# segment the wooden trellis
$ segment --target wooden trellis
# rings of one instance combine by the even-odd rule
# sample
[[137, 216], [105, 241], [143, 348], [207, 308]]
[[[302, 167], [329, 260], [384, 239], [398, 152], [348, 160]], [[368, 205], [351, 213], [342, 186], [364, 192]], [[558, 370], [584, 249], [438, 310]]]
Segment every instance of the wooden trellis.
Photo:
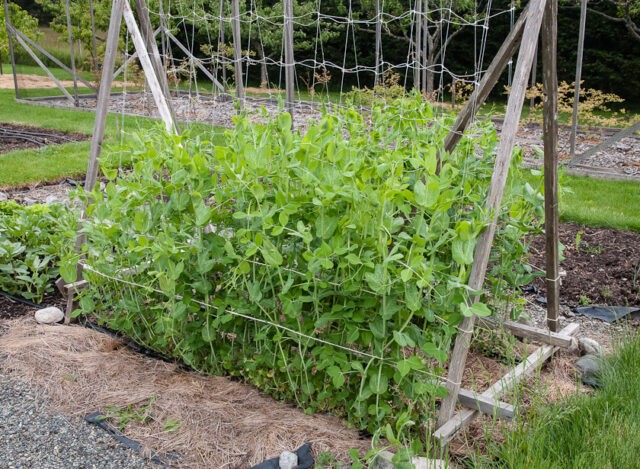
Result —
[[[515, 70], [486, 207], [492, 215], [490, 223], [479, 237], [468, 286], [474, 290], [482, 290], [503, 194], [527, 86], [537, 48], [538, 38], [542, 35], [543, 80], [545, 92], [544, 103], [545, 227], [546, 233], [548, 310], [547, 323], [549, 330], [539, 329], [510, 322], [502, 324], [488, 321], [494, 327], [504, 327], [517, 336], [530, 338], [545, 344], [491, 387], [480, 394], [460, 388], [476, 317], [465, 317], [459, 326], [445, 385], [450, 393], [441, 403], [435, 437], [445, 443], [481, 412], [507, 417], [514, 416], [514, 407], [498, 400], [516, 383], [546, 360], [560, 347], [570, 347], [578, 326], [572, 323], [558, 333], [558, 249], [557, 158], [557, 78], [556, 74], [557, 0], [530, 0], [445, 140], [445, 150], [450, 152], [454, 149], [478, 109], [484, 102], [518, 48], [518, 60]], [[141, 28], [137, 24], [128, 0], [113, 0], [110, 24], [102, 73], [85, 187], [88, 192], [95, 186], [113, 75], [120, 25], [123, 18], [131, 35], [148, 83], [168, 132], [178, 132], [167, 84], [156, 42], [144, 0], [135, 1]], [[238, 0], [232, 0], [232, 31], [235, 39], [234, 56], [237, 98], [244, 99], [239, 41]], [[293, 50], [287, 54], [287, 88], [293, 90]], [[286, 36], [293, 38], [290, 3], [285, 11]], [[80, 281], [62, 288], [71, 296], [87, 283]], [[86, 241], [79, 233], [77, 248]], [[457, 402], [464, 408], [454, 415]], [[70, 299], [66, 321], [73, 306]], [[287, 92], [287, 101], [294, 100]]]

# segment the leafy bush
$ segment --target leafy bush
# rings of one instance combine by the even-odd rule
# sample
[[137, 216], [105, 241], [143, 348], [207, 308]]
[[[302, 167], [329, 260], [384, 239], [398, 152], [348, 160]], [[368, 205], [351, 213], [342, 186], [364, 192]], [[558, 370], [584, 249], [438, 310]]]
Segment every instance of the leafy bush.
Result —
[[53, 280], [59, 275], [57, 265], [60, 258], [72, 251], [77, 217], [62, 204], [23, 206], [13, 201], [0, 202], [0, 273], [0, 289], [36, 302], [42, 301], [44, 294], [53, 291]]
[[[122, 173], [106, 166], [104, 173], [110, 180], [104, 191], [80, 196], [93, 199], [84, 228], [88, 236], [86, 273], [94, 286], [80, 301], [85, 312], [97, 312], [102, 321], [150, 347], [179, 357], [198, 369], [240, 377], [276, 397], [291, 399], [309, 411], [329, 411], [345, 416], [357, 426], [373, 431], [391, 421], [404, 430], [429, 414], [436, 396], [445, 391], [433, 380], [442, 373], [455, 328], [464, 315], [491, 313], [485, 301], [470, 307], [474, 292], [466, 286], [477, 238], [488, 221], [484, 205], [491, 177], [496, 136], [490, 122], [478, 124], [451, 155], [443, 152], [441, 170], [437, 173], [437, 155], [453, 117], [436, 117], [428, 103], [414, 95], [372, 111], [369, 122], [352, 109], [325, 115], [303, 135], [292, 131], [288, 113], [261, 127], [239, 117], [221, 147], [196, 138], [141, 134], [133, 152], [133, 171]], [[522, 251], [513, 247], [535, 223], [533, 213], [539, 209], [539, 194], [512, 183], [507, 192], [496, 251], [503, 283], [511, 279], [503, 273], [522, 262]], [[117, 277], [130, 283], [117, 282], [105, 276]]]

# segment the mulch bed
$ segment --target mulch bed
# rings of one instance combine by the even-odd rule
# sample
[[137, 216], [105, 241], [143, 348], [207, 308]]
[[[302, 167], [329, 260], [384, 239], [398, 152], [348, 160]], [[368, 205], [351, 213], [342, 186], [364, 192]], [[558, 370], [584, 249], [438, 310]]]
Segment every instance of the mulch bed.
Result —
[[36, 127], [6, 123], [0, 122], [0, 154], [22, 149], [39, 148], [43, 146], [88, 140], [90, 137], [80, 133], [67, 133]]
[[[565, 258], [560, 265], [561, 269], [566, 271], [560, 290], [560, 299], [572, 307], [592, 304], [617, 306], [640, 306], [640, 233], [628, 232], [602, 228], [591, 228], [569, 223], [560, 225], [560, 241], [565, 246], [564, 253]], [[544, 252], [544, 239], [540, 237], [533, 241], [531, 264], [544, 270], [545, 263]], [[537, 278], [534, 283], [543, 298], [546, 294], [543, 278]]]

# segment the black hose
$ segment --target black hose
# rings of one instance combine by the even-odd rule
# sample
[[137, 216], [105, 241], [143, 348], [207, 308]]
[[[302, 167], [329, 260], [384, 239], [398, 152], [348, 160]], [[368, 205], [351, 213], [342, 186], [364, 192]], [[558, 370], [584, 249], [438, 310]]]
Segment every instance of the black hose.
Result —
[[10, 294], [2, 290], [0, 290], [0, 295], [16, 302], [22, 303], [31, 307], [41, 309], [45, 307], [44, 305], [38, 304], [30, 301], [24, 298]]

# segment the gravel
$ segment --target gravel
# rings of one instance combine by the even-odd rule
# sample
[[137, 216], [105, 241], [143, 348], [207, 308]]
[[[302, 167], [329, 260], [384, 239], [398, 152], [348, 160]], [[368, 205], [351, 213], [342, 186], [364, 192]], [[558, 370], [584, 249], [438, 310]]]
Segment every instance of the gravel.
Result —
[[145, 468], [154, 466], [128, 448], [118, 443], [106, 432], [85, 422], [81, 417], [69, 417], [48, 412], [45, 399], [34, 390], [26, 385], [0, 372], [0, 467], [9, 469], [18, 468], [45, 468], [49, 469], [90, 468]]

